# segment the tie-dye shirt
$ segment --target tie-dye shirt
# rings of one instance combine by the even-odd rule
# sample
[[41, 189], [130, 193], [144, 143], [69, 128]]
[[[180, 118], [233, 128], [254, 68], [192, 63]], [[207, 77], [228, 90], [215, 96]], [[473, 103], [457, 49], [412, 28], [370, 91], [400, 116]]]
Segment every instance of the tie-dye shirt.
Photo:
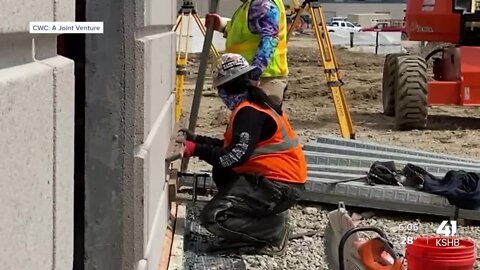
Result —
[[263, 71], [269, 63], [278, 44], [280, 10], [272, 0], [252, 0], [249, 12], [248, 21], [249, 28], [252, 33], [261, 35], [261, 40], [255, 56], [251, 64], [259, 68]]

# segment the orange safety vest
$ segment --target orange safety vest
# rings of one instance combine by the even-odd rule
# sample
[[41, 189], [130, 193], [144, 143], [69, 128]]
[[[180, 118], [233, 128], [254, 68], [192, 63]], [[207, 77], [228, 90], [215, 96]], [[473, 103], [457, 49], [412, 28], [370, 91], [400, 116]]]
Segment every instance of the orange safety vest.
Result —
[[263, 108], [255, 104], [248, 101], [243, 101], [235, 108], [230, 117], [230, 121], [227, 129], [224, 135], [224, 147], [230, 145], [232, 140], [232, 125], [234, 121], [236, 113], [242, 108], [248, 106], [267, 114], [276, 122], [277, 128], [276, 132], [270, 139], [260, 142], [256, 145], [252, 155], [245, 163], [233, 168], [236, 173], [248, 173], [259, 174], [268, 179], [301, 184], [306, 182], [307, 176], [307, 169], [306, 160], [300, 143], [285, 114], [281, 116], [274, 110], [270, 108]]

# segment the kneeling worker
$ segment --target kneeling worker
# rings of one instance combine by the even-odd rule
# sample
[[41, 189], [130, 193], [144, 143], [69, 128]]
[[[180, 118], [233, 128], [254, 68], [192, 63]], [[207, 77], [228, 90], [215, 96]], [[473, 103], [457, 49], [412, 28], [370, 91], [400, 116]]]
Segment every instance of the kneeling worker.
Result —
[[187, 130], [183, 130], [186, 135], [184, 157], [196, 156], [212, 165], [212, 177], [219, 191], [202, 211], [200, 218], [202, 225], [227, 243], [242, 243], [257, 246], [260, 253], [273, 255], [282, 253], [289, 238], [288, 209], [297, 202], [306, 182], [307, 174], [306, 161], [297, 137], [279, 104], [272, 102], [268, 96], [251, 82], [250, 72], [256, 68], [249, 65], [246, 59], [237, 54], [223, 54], [215, 65], [213, 73], [213, 85], [217, 88], [219, 96], [227, 107], [232, 111], [227, 129], [222, 140], [193, 134]]

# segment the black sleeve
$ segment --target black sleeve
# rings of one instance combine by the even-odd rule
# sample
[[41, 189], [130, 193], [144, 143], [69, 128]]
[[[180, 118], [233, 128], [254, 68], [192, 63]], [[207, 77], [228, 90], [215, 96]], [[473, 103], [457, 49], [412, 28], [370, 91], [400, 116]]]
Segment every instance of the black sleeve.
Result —
[[207, 144], [219, 147], [223, 146], [224, 142], [222, 139], [213, 138], [208, 136], [206, 136], [196, 135], [195, 139], [195, 143], [202, 144]]
[[253, 108], [249, 107], [245, 107], [238, 111], [233, 122], [232, 141], [230, 145], [225, 148], [208, 144], [197, 144], [195, 151], [195, 156], [196, 156], [213, 166], [219, 166], [225, 168], [231, 168], [242, 164], [251, 156], [256, 145], [259, 141], [262, 134], [262, 130], [266, 121], [269, 117], [268, 115]]

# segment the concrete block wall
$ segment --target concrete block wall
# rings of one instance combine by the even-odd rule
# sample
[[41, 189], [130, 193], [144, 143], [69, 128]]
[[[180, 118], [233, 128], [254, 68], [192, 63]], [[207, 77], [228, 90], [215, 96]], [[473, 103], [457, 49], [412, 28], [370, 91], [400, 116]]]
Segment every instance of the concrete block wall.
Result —
[[0, 203], [2, 211], [0, 218], [0, 264], [2, 270], [24, 269], [57, 270], [72, 269], [73, 251], [73, 204], [74, 80], [73, 61], [56, 55], [56, 35], [30, 35], [28, 31], [29, 21], [39, 21], [74, 20], [74, 0], [22, 0], [20, 1], [3, 1], [0, 16], [3, 20], [0, 26], [0, 152]]
[[[177, 15], [177, 5], [172, 1], [146, 0], [86, 0], [86, 17], [88, 21], [104, 21], [105, 33], [101, 35], [86, 35], [86, 118], [85, 227], [85, 269], [120, 270], [143, 269], [158, 269], [163, 246], [170, 212], [168, 201], [165, 161], [174, 125], [174, 92], [176, 44], [173, 29]], [[139, 147], [147, 151], [145, 156], [136, 156]]]
[[[160, 261], [160, 256], [163, 249], [164, 239], [170, 213], [168, 205], [168, 186], [166, 180], [167, 168], [163, 166], [170, 142], [174, 125], [174, 96], [176, 41], [176, 34], [172, 30], [177, 18], [177, 6], [174, 1], [168, 1], [144, 0], [138, 0], [137, 4], [144, 7], [144, 12], [138, 10], [138, 16], [136, 25], [135, 54], [136, 84], [137, 108], [143, 108], [143, 112], [137, 111], [136, 124], [137, 122], [136, 145], [152, 142], [148, 146], [148, 152], [144, 160], [136, 159], [136, 166], [143, 167], [144, 201], [144, 241], [143, 264], [139, 264], [139, 269], [157, 269]], [[155, 29], [150, 32], [146, 29]]]

